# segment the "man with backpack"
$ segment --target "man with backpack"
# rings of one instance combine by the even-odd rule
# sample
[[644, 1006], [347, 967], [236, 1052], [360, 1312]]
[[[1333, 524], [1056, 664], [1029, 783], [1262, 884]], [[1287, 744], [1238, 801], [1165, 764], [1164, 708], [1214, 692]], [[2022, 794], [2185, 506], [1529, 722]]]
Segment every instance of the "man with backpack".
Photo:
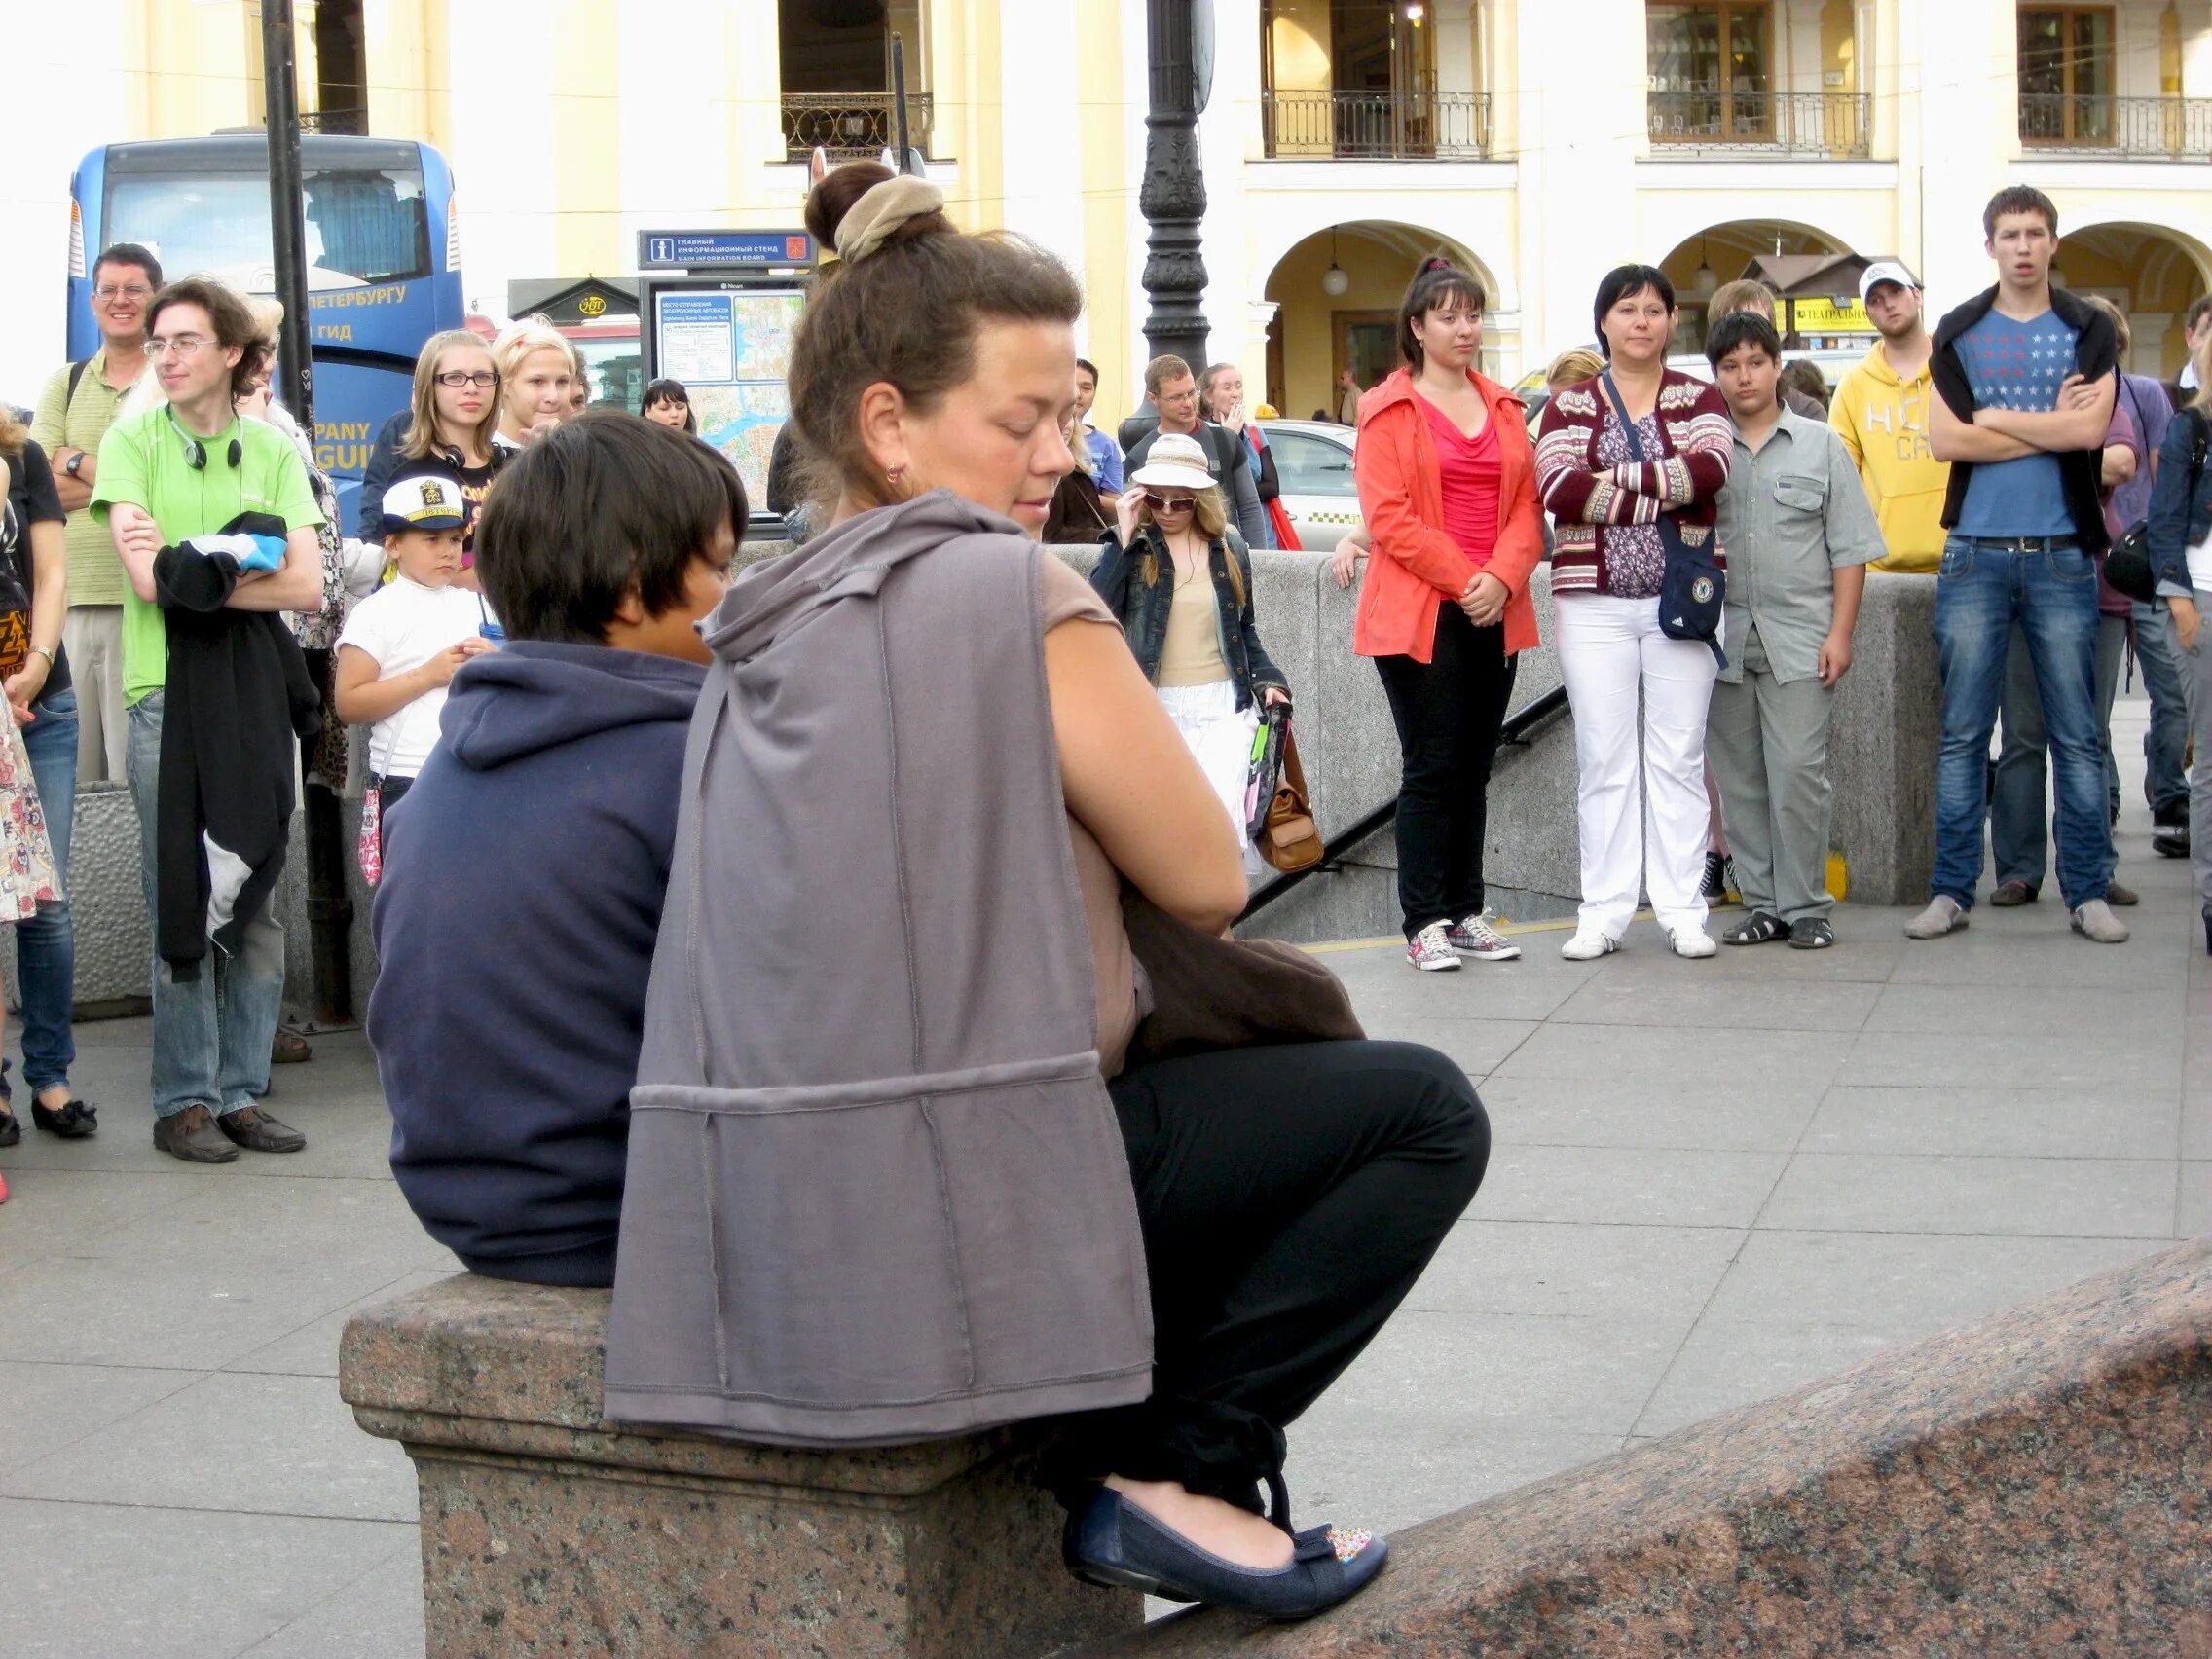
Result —
[[116, 243], [100, 254], [94, 266], [92, 310], [103, 343], [91, 358], [66, 364], [53, 372], [40, 397], [31, 435], [47, 453], [67, 521], [68, 609], [63, 642], [79, 701], [78, 781], [125, 780], [128, 774], [128, 725], [123, 697], [122, 630], [127, 577], [106, 527], [89, 511], [97, 478], [98, 450], [125, 394], [146, 369], [147, 308], [164, 279], [159, 261], [149, 250], [135, 243]]

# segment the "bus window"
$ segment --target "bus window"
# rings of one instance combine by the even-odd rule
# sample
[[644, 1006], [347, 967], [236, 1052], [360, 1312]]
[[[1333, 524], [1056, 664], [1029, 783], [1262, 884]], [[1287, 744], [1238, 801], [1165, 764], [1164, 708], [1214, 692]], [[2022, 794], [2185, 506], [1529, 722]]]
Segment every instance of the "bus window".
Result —
[[[103, 241], [133, 240], [153, 248], [168, 273], [185, 274], [268, 266], [273, 262], [268, 181], [252, 174], [204, 171], [194, 174], [121, 173], [110, 176]], [[307, 247], [319, 285], [330, 285], [333, 277], [376, 284], [426, 276], [431, 270], [429, 228], [421, 172], [319, 169], [304, 174]]]

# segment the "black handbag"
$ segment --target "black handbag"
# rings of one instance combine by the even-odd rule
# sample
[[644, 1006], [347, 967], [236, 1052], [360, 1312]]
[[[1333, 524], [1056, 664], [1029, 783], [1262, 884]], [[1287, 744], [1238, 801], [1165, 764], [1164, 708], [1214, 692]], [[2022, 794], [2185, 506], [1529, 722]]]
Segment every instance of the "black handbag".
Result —
[[[1658, 605], [1661, 629], [1668, 638], [1708, 644], [1722, 668], [1728, 665], [1721, 640], [1726, 575], [1714, 551], [1689, 548], [1672, 513], [1662, 510], [1656, 523], [1666, 558]], [[1600, 377], [1624, 429], [1632, 457], [1640, 464], [1645, 461], [1636, 424], [1629, 417], [1609, 369]]]
[[[2112, 546], [2105, 559], [2104, 575], [2113, 588], [2133, 601], [2152, 604], [2157, 596], [2157, 581], [2149, 545], [2149, 522], [2147, 517], [2134, 524]], [[2193, 504], [2212, 441], [2212, 428], [2201, 412], [2186, 408], [2175, 417], [2192, 421], [2196, 430], [2191, 450], [2190, 472], [2185, 502]]]

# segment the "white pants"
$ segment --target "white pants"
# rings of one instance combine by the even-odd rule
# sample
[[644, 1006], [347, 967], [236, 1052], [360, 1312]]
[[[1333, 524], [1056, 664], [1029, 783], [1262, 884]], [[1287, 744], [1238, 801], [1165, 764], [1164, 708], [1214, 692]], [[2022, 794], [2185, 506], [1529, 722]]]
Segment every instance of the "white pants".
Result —
[[1252, 744], [1260, 720], [1257, 702], [1240, 714], [1236, 710], [1235, 682], [1225, 680], [1200, 685], [1157, 688], [1158, 694], [1235, 824], [1247, 874], [1258, 874], [1261, 863], [1246, 834], [1245, 795]]
[[[1558, 650], [1574, 721], [1579, 779], [1580, 928], [1620, 939], [1636, 913], [1641, 880], [1663, 929], [1703, 928], [1709, 910], [1701, 890], [1710, 815], [1704, 778], [1705, 727], [1718, 664], [1707, 644], [1666, 638], [1659, 627], [1657, 600], [1567, 594], [1555, 606]], [[1641, 788], [1639, 727], [1640, 692], [1641, 705]]]

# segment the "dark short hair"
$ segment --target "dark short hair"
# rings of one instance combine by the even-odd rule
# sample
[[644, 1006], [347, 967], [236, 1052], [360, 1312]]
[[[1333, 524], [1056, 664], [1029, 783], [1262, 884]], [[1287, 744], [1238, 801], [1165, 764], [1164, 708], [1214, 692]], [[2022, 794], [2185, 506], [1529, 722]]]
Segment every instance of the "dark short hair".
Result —
[[100, 253], [93, 263], [92, 274], [96, 286], [100, 271], [110, 264], [134, 266], [143, 270], [150, 285], [158, 290], [164, 284], [164, 275], [158, 258], [142, 244], [125, 241], [112, 244]]
[[1622, 300], [1646, 289], [1656, 292], [1670, 313], [1677, 309], [1677, 296], [1671, 280], [1659, 267], [1642, 264], [1629, 264], [1614, 268], [1601, 280], [1594, 307], [1594, 322], [1599, 348], [1608, 362], [1611, 356], [1611, 346], [1604, 327], [1605, 315]]
[[1080, 370], [1089, 374], [1095, 385], [1100, 379], [1096, 366], [1088, 360], [1079, 357], [1076, 362], [1076, 367]]
[[2202, 324], [2207, 316], [2212, 316], [2212, 294], [2206, 294], [2199, 297], [2192, 303], [2185, 314], [2184, 323], [2185, 331], [2194, 330]]
[[272, 355], [267, 336], [240, 292], [214, 277], [194, 275], [163, 286], [149, 302], [146, 316], [146, 333], [152, 336], [165, 310], [182, 302], [198, 305], [207, 313], [219, 346], [240, 348], [240, 357], [231, 372], [233, 398], [245, 394]]
[[725, 460], [695, 438], [623, 412], [602, 411], [583, 415], [534, 440], [504, 466], [486, 499], [475, 536], [475, 561], [486, 592], [510, 638], [603, 645], [625, 598], [634, 588], [647, 614], [665, 613], [682, 601], [693, 560], [704, 556], [718, 529], [726, 522], [742, 541], [750, 510], [742, 480]]
[[2030, 186], [2013, 185], [2000, 191], [1990, 199], [1982, 217], [1985, 239], [1993, 239], [1998, 219], [2007, 214], [2038, 213], [2044, 217], [2053, 238], [2058, 234], [2058, 214], [2055, 205], [2046, 195]]
[[1708, 361], [1715, 370], [1729, 353], [1748, 344], [1757, 347], [1779, 365], [1782, 359], [1782, 345], [1779, 333], [1772, 322], [1755, 312], [1743, 311], [1726, 313], [1714, 322], [1708, 332], [1705, 350]]
[[1397, 344], [1404, 362], [1419, 370], [1424, 356], [1413, 327], [1416, 320], [1456, 300], [1479, 313], [1487, 310], [1487, 296], [1481, 280], [1444, 256], [1436, 255], [1421, 261], [1402, 300], [1397, 322]]

